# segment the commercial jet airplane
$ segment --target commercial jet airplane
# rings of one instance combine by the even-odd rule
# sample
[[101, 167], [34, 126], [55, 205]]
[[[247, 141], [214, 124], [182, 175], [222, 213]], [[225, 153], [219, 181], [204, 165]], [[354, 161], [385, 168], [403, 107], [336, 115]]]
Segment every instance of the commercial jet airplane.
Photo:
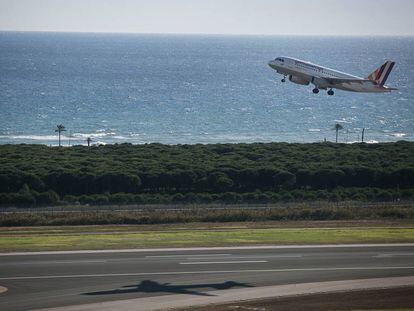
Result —
[[291, 82], [302, 85], [309, 85], [311, 82], [315, 87], [312, 93], [318, 94], [320, 89], [327, 90], [327, 95], [334, 95], [334, 88], [347, 91], [377, 93], [389, 92], [398, 89], [390, 87], [384, 85], [395, 64], [393, 61], [388, 61], [372, 73], [366, 78], [359, 77], [331, 69], [308, 62], [293, 58], [287, 57], [278, 57], [268, 63], [271, 68], [276, 70], [280, 74], [284, 76], [281, 81], [285, 82], [287, 77]]

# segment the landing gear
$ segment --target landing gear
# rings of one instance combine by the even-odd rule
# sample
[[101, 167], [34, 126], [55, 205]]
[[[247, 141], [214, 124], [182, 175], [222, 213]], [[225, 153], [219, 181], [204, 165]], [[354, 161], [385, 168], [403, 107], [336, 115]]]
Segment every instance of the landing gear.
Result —
[[334, 95], [334, 91], [331, 89], [329, 90], [328, 90], [327, 94], [330, 96]]
[[286, 82], [286, 76], [284, 76], [281, 81], [282, 83]]
[[319, 93], [319, 89], [317, 88], [315, 88], [311, 91], [315, 94], [318, 94]]

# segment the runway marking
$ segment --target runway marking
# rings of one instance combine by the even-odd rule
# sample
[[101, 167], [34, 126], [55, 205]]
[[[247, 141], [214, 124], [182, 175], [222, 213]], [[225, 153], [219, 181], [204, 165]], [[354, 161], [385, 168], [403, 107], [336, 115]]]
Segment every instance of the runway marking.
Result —
[[[260, 259], [267, 258], [276, 258], [274, 259], [283, 258], [301, 258], [304, 256], [302, 255], [253, 255], [249, 256], [247, 255], [245, 256], [232, 256], [228, 259], [252, 259], [256, 258]], [[193, 257], [190, 259], [195, 260], [199, 259], [201, 260], [206, 258]], [[216, 256], [218, 257], [208, 258], [211, 259], [217, 259], [222, 257]]]
[[12, 265], [33, 265], [52, 264], [76, 264], [81, 263], [79, 264], [86, 263], [105, 263], [108, 261], [106, 260], [62, 260], [60, 261], [48, 261], [28, 262], [21, 262], [9, 263]]
[[233, 264], [252, 263], [265, 263], [269, 262], [266, 260], [256, 260], [254, 261], [219, 261], [201, 262], [181, 262], [178, 264], [185, 265], [193, 265], [210, 264]]
[[321, 268], [303, 268], [281, 269], [258, 269], [240, 270], [236, 270], [198, 271], [187, 271], [165, 272], [148, 272], [130, 273], [108, 274], [90, 274], [68, 275], [23, 276], [19, 276], [1, 277], [0, 280], [16, 280], [39, 279], [79, 278], [102, 277], [111, 277], [134, 276], [170, 275], [185, 275], [208, 274], [220, 274], [251, 273], [259, 273], [282, 272], [296, 272], [300, 271], [304, 272], [309, 271], [311, 272], [316, 271], [330, 271], [353, 270], [399, 270], [397, 269], [407, 270], [414, 269], [414, 266], [380, 266], [376, 267], [343, 267]]
[[215, 257], [224, 256], [230, 256], [233, 254], [201, 254], [197, 255], [184, 254], [180, 255], [162, 255], [144, 256], [147, 258], [166, 258], [183, 257], [212, 257], [217, 256]]
[[414, 256], [414, 253], [380, 253], [382, 254], [378, 254], [372, 257], [376, 258], [389, 258], [397, 256]]

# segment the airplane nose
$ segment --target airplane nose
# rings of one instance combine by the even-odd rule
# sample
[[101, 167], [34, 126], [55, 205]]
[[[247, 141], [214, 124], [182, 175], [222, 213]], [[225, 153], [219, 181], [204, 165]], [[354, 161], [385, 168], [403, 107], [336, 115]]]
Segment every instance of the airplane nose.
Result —
[[268, 64], [272, 69], [276, 69], [276, 65], [274, 60], [272, 60], [268, 62]]

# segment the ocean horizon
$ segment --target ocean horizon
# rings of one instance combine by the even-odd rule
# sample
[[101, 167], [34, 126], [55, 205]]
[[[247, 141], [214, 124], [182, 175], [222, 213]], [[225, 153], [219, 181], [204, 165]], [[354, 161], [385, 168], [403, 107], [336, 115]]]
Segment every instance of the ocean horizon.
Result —
[[[348, 143], [360, 141], [363, 127], [366, 142], [391, 142], [401, 140], [414, 140], [414, 37], [363, 37], [235, 35], [151, 34], [28, 32], [0, 32], [0, 144], [31, 143], [57, 145], [56, 125], [63, 124], [66, 128], [62, 140], [63, 145], [86, 144], [86, 137], [92, 137], [92, 143], [160, 143], [171, 144], [281, 142], [314, 142], [335, 140], [334, 123], [340, 123], [344, 129], [340, 132], [339, 141]], [[312, 87], [280, 82], [281, 78], [266, 64], [277, 56], [291, 56], [359, 76], [365, 77], [387, 60], [392, 59], [398, 63], [386, 83], [400, 90], [385, 94], [367, 94], [336, 91], [334, 96], [329, 96], [322, 90], [318, 95], [312, 94]]]

